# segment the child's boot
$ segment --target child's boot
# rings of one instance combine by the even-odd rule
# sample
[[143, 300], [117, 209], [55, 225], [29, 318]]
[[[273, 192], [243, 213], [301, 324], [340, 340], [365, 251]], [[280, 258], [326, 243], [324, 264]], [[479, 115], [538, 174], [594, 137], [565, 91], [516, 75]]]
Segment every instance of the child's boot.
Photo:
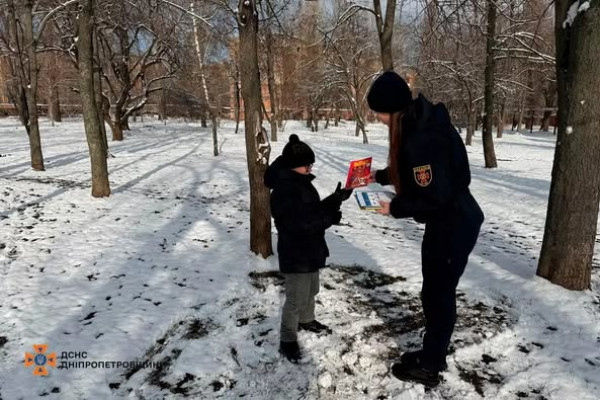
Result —
[[301, 354], [298, 343], [297, 341], [287, 342], [281, 341], [279, 350], [281, 354], [283, 354], [290, 362], [294, 363], [298, 363], [302, 355]]
[[332, 330], [328, 326], [321, 323], [316, 320], [314, 320], [307, 323], [299, 323], [298, 326], [298, 330], [303, 330], [313, 332], [319, 334], [324, 334], [328, 335], [332, 333]]

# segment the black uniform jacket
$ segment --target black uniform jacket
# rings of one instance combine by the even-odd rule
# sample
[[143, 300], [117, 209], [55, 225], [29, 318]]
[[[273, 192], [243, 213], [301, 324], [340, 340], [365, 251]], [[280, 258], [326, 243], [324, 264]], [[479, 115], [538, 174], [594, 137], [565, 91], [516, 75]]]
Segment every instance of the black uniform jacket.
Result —
[[[483, 214], [468, 189], [471, 178], [466, 149], [460, 136], [451, 123], [447, 108], [441, 103], [434, 105], [421, 95], [414, 102], [414, 117], [404, 116], [402, 123], [402, 144], [398, 158], [401, 193], [392, 200], [390, 206], [390, 214], [397, 218], [413, 217], [418, 223], [442, 219], [457, 211], [461, 212], [480, 224], [483, 219]], [[388, 168], [376, 172], [376, 182], [385, 185], [389, 184]]]

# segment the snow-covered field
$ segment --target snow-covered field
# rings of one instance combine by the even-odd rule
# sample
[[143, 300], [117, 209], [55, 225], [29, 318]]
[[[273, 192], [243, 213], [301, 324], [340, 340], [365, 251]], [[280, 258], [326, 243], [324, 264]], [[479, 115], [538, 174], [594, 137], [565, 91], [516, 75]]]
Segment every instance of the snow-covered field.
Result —
[[[471, 189], [486, 214], [486, 222], [459, 288], [459, 318], [443, 385], [426, 393], [421, 385], [402, 383], [389, 375], [389, 365], [401, 352], [419, 345], [423, 322], [418, 296], [420, 288], [420, 239], [424, 226], [359, 210], [351, 200], [343, 205], [343, 224], [328, 231], [327, 238], [331, 250], [330, 267], [322, 272], [317, 317], [335, 330], [331, 337], [302, 333], [299, 338], [306, 357], [299, 367], [282, 360], [277, 352], [279, 312], [283, 298], [276, 257], [263, 260], [249, 252], [249, 196], [243, 132], [234, 135], [232, 122], [224, 122], [220, 130], [221, 155], [213, 158], [210, 131], [185, 122], [137, 121], [122, 143], [110, 143], [113, 158], [109, 159], [112, 197], [94, 200], [90, 194], [90, 168], [82, 121], [72, 120], [53, 126], [42, 122], [42, 139], [47, 171], [35, 172], [30, 169], [27, 137], [16, 119], [2, 119], [0, 123], [0, 399], [179, 399], [245, 398], [264, 399], [398, 399], [444, 398], [455, 399], [598, 399], [600, 391], [600, 245], [596, 250], [592, 292], [570, 292], [534, 276], [543, 232], [555, 137], [548, 133], [508, 134], [495, 142], [500, 168], [485, 170], [479, 136], [469, 150], [473, 179]], [[345, 175], [349, 160], [373, 155], [375, 167], [383, 167], [387, 158], [387, 134], [384, 125], [369, 125], [371, 144], [363, 146], [350, 123], [312, 134], [298, 122], [288, 122], [281, 138], [297, 133], [316, 150], [315, 186], [326, 196]], [[36, 344], [48, 344], [48, 351], [80, 357], [57, 361], [74, 363], [70, 369], [49, 368], [49, 376], [37, 377], [24, 364], [24, 355]], [[159, 368], [139, 368], [115, 363], [134, 361], [157, 363]], [[274, 144], [272, 159], [280, 153], [286, 139]]]

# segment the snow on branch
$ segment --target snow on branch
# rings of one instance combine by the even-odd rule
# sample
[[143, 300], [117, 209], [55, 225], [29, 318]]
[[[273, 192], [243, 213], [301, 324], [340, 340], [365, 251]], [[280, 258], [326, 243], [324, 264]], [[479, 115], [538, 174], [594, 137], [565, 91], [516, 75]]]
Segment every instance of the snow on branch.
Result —
[[590, 7], [589, 0], [586, 1], [580, 5], [579, 0], [572, 4], [567, 13], [567, 17], [562, 25], [563, 29], [567, 29], [570, 25], [572, 26], [578, 14], [587, 11]]
[[190, 15], [196, 19], [199, 20], [208, 26], [208, 27], [213, 28], [213, 27], [207, 20], [207, 19], [197, 14], [191, 10], [185, 8], [168, 0], [157, 0], [159, 1], [166, 4], [178, 9], [183, 12]]
[[62, 9], [67, 7], [70, 5], [75, 4], [79, 2], [79, 0], [70, 0], [66, 2], [65, 2], [51, 10], [46, 14], [40, 23], [38, 30], [36, 41], [40, 38], [48, 21], [54, 14]]
[[256, 111], [255, 118], [255, 138], [257, 154], [256, 162], [267, 166], [270, 155], [271, 150], [271, 146], [266, 129], [262, 126], [259, 113]]

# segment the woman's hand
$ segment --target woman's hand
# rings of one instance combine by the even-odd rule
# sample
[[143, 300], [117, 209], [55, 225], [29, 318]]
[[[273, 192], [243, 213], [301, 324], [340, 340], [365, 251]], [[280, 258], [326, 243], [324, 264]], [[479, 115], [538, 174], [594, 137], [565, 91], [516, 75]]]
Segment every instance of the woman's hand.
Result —
[[390, 215], [390, 202], [386, 202], [382, 201], [380, 203], [382, 207], [381, 208], [376, 210], [377, 213], [384, 215]]

